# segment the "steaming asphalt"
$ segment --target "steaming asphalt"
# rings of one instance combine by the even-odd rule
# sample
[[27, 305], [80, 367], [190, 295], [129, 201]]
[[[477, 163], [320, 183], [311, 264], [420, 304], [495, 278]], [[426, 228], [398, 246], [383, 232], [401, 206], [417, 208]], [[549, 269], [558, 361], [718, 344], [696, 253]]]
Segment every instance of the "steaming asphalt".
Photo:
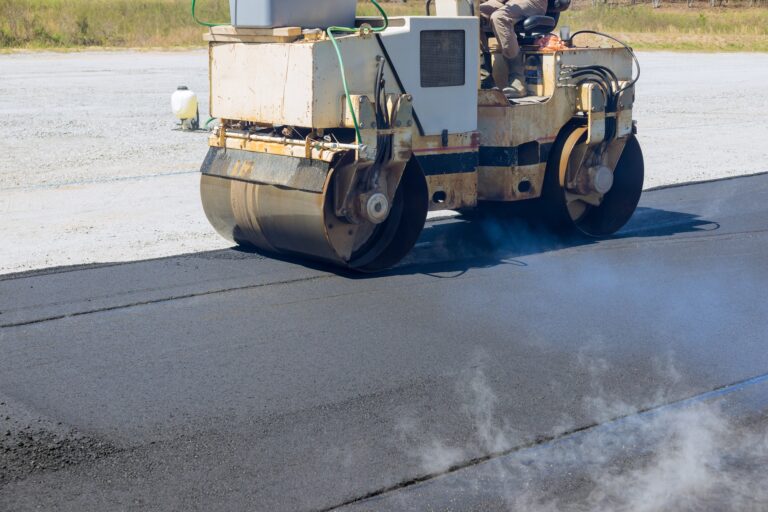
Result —
[[[231, 249], [121, 264], [62, 268], [2, 277], [0, 284], [0, 510], [327, 510], [346, 503], [356, 510], [424, 509], [487, 510], [482, 502], [495, 485], [477, 474], [486, 455], [509, 457], [536, 446], [545, 451], [568, 433], [639, 411], [668, 404], [736, 383], [756, 400], [744, 412], [761, 419], [768, 401], [766, 333], [768, 329], [768, 174], [646, 192], [632, 222], [612, 240], [564, 245], [518, 226], [448, 220], [430, 224], [410, 259], [386, 275], [363, 278], [336, 274], [321, 266], [275, 260]], [[572, 481], [556, 492], [576, 494], [582, 483]], [[460, 488], [475, 489], [458, 500], [445, 490]], [[562, 466], [535, 478], [557, 479]], [[464, 465], [445, 479], [431, 477]], [[395, 488], [371, 501], [359, 500]]]

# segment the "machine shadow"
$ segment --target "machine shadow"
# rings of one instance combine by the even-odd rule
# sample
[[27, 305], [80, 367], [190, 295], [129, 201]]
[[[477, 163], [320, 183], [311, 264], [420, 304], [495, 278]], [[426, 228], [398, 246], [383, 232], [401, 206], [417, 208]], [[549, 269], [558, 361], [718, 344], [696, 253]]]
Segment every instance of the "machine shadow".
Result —
[[[500, 265], [528, 266], [518, 258], [559, 250], [598, 244], [605, 240], [576, 235], [566, 236], [556, 234], [544, 227], [516, 217], [501, 220], [494, 218], [473, 218], [460, 216], [455, 218], [428, 223], [412, 251], [402, 262], [392, 269], [377, 274], [365, 274], [296, 256], [268, 254], [242, 247], [235, 249], [240, 252], [262, 254], [267, 257], [335, 274], [350, 279], [372, 279], [398, 275], [425, 274], [443, 278], [457, 277], [474, 268], [488, 268]], [[693, 214], [639, 206], [630, 222], [609, 240], [636, 238], [662, 237], [690, 232], [719, 230], [719, 224]]]
[[[576, 235], [565, 236], [556, 234], [544, 227], [519, 218], [501, 220], [490, 218], [466, 220], [460, 217], [446, 221], [440, 221], [427, 225], [413, 251], [395, 268], [378, 275], [431, 274], [441, 277], [456, 277], [473, 268], [485, 268], [501, 265], [528, 266], [518, 258], [559, 250], [598, 244], [605, 240]], [[670, 236], [689, 232], [719, 230], [719, 224], [692, 214], [639, 206], [628, 225], [608, 240]], [[358, 274], [350, 277], [362, 277]], [[452, 276], [441, 275], [454, 273]]]

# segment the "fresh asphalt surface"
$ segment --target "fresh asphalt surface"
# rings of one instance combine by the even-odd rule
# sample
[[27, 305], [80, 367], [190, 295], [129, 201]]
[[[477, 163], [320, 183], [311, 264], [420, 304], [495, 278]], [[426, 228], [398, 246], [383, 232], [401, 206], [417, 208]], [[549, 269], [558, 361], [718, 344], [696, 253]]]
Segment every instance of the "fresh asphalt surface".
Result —
[[448, 477], [461, 480], [490, 456], [510, 457], [519, 448], [548, 445], [571, 431], [745, 381], [756, 397], [766, 399], [768, 308], [768, 174], [646, 192], [634, 219], [614, 238], [597, 242], [558, 242], [522, 225], [450, 220], [429, 224], [410, 258], [387, 274], [362, 278], [334, 272], [327, 268], [227, 249], [131, 263], [55, 269], [0, 278], [0, 510], [325, 510], [346, 504], [355, 509], [486, 509], [478, 486], [462, 501], [445, 502], [445, 493], [422, 492], [409, 507], [410, 491], [441, 480], [433, 477], [450, 469]]

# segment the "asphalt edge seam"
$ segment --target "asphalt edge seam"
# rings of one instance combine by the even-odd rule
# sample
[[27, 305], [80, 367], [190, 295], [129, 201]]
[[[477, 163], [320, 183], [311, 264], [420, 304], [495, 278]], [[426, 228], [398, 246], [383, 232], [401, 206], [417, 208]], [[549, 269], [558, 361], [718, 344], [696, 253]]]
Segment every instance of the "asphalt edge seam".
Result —
[[454, 465], [441, 472], [423, 475], [382, 488], [332, 506], [315, 510], [315, 512], [329, 512], [393, 492], [405, 489], [412, 486], [444, 476], [506, 456], [529, 449], [544, 446], [554, 442], [564, 440], [575, 435], [603, 428], [609, 428], [633, 418], [651, 416], [661, 413], [668, 409], [672, 410], [689, 406], [709, 400], [717, 399], [740, 391], [750, 386], [768, 383], [768, 372], [720, 386], [708, 391], [658, 405], [638, 410], [634, 412], [618, 416], [601, 423], [593, 423], [565, 431], [559, 434], [550, 436], [542, 436], [528, 442], [506, 450], [494, 452]]
[[196, 297], [212, 295], [258, 288], [276, 285], [284, 285], [302, 282], [317, 280], [334, 276], [334, 274], [324, 274], [315, 276], [289, 280], [275, 281], [267, 283], [261, 283], [223, 289], [219, 289], [178, 295], [148, 300], [110, 306], [89, 310], [63, 314], [31, 320], [0, 324], [0, 329], [11, 328], [37, 324], [69, 318], [136, 307], [192, 298]]

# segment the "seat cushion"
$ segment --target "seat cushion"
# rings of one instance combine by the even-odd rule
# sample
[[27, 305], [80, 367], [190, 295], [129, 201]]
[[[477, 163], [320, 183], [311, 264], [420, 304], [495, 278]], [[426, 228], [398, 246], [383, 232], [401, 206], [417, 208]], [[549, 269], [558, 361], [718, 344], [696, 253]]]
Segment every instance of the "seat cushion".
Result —
[[529, 17], [515, 25], [516, 33], [535, 34], [547, 33], [554, 29], [556, 25], [556, 21], [553, 17], [541, 15], [535, 15]]

